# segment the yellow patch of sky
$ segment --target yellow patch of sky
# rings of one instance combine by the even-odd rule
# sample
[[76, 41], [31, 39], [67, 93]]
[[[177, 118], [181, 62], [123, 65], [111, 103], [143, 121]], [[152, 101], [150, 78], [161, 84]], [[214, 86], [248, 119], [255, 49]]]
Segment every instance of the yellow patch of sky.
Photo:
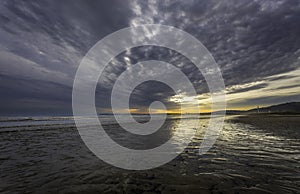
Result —
[[[258, 105], [242, 105], [245, 101], [258, 98], [268, 97], [300, 95], [300, 69], [296, 69], [296, 70], [285, 73], [275, 75], [267, 77], [265, 79], [258, 81], [230, 86], [225, 89], [227, 105], [227, 109], [234, 110], [248, 110], [256, 107]], [[192, 105], [199, 104], [201, 112], [209, 112], [211, 105], [211, 97], [209, 93], [207, 93], [194, 96], [186, 96], [185, 94], [181, 94], [172, 96], [169, 100], [172, 102]], [[251, 87], [266, 83], [264, 87], [256, 89], [251, 89]], [[184, 112], [189, 112], [193, 113], [198, 111], [197, 110], [189, 109]], [[239, 90], [241, 89], [245, 89], [244, 91], [234, 93], [235, 90]], [[266, 106], [272, 105], [271, 101], [270, 104], [262, 104]], [[235, 105], [230, 106], [234, 103]]]
[[[268, 97], [300, 95], [300, 68], [293, 71], [288, 72], [267, 77], [259, 81], [258, 81], [230, 86], [225, 89], [227, 106], [227, 110], [247, 110], [258, 107], [256, 104], [250, 105], [242, 105], [245, 101], [258, 98]], [[169, 97], [169, 101], [179, 104], [184, 108], [182, 109], [176, 108], [169, 110], [162, 110], [158, 109], [152, 110], [152, 113], [158, 114], [165, 113], [171, 114], [188, 113], [211, 112], [211, 105], [212, 101], [210, 93], [206, 93], [195, 96], [189, 96], [183, 93]], [[137, 108], [133, 109], [130, 109], [129, 112], [135, 114], [137, 113], [142, 114], [148, 114], [148, 108]], [[256, 89], [251, 89], [251, 87], [266, 83], [264, 87]], [[119, 109], [118, 113], [125, 113], [128, 111]], [[239, 90], [241, 89], [246, 89], [243, 91], [234, 93], [235, 90]], [[271, 101], [270, 104], [263, 104], [262, 106], [272, 105]]]

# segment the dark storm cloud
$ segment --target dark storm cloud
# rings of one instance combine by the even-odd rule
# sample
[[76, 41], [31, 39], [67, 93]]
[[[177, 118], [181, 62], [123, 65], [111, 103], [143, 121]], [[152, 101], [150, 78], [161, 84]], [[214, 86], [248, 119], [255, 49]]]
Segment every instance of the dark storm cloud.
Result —
[[[54, 108], [66, 110], [71, 110], [71, 89], [76, 69], [85, 53], [99, 40], [110, 33], [125, 27], [143, 24], [155, 23], [175, 26], [190, 33], [201, 41], [213, 55], [222, 71], [226, 86], [236, 90], [230, 90], [229, 94], [236, 94], [272, 86], [272, 82], [289, 79], [291, 75], [273, 76], [293, 71], [299, 67], [300, 46], [300, 4], [297, 0], [283, 1], [238, 1], [234, 0], [224, 1], [170, 1], [126, 1], [122, 0], [102, 1], [69, 0], [57, 1], [19, 1], [7, 0], [0, 3], [0, 61], [1, 95], [0, 110], [3, 115], [10, 107], [16, 112], [21, 112], [30, 107], [41, 110], [47, 103]], [[175, 52], [160, 48], [144, 47], [126, 51], [114, 60], [106, 70], [106, 76], [98, 87], [96, 94], [97, 106], [105, 108], [109, 107], [109, 97], [111, 88], [115, 80], [128, 64], [133, 64], [140, 61], [153, 59], [167, 61], [179, 67], [190, 79], [194, 84], [199, 94], [208, 92], [205, 81], [193, 65], [183, 56]], [[161, 100], [167, 102], [170, 106], [177, 107], [174, 103], [168, 101], [168, 97], [174, 92], [158, 85], [145, 84], [136, 90], [133, 96], [133, 106], [148, 106], [151, 100]], [[243, 84], [251, 83], [263, 80], [263, 83], [243, 88]], [[255, 100], [244, 102], [239, 101], [240, 105], [257, 103]], [[269, 105], [279, 101], [274, 98], [268, 98]], [[278, 87], [294, 88], [283, 85]], [[279, 98], [285, 100], [291, 97]], [[26, 99], [26, 106], [22, 102]]]
[[[127, 3], [123, 1], [91, 1], [87, 4], [86, 1], [62, 1], [58, 2], [46, 1], [42, 2], [36, 1], [2, 1], [0, 7], [0, 22], [1, 26], [0, 33], [0, 64], [1, 68], [0, 75], [2, 80], [1, 84], [1, 90], [6, 92], [1, 94], [2, 100], [0, 104], [5, 115], [4, 108], [8, 102], [20, 102], [24, 99], [36, 99], [30, 101], [33, 110], [35, 106], [43, 106], [64, 96], [68, 101], [65, 106], [71, 108], [71, 88], [76, 69], [80, 61], [89, 48], [105, 35], [124, 27], [128, 26], [129, 9], [127, 7]], [[22, 113], [24, 104], [16, 103], [9, 103], [11, 107]], [[58, 102], [57, 110], [61, 108]]]
[[[162, 23], [179, 26], [191, 33], [204, 43], [214, 56], [218, 64], [222, 67], [225, 80], [227, 85], [250, 82], [268, 76], [292, 70], [300, 66], [296, 62], [299, 56], [299, 52], [300, 38], [299, 39], [300, 28], [297, 24], [300, 20], [300, 12], [299, 1], [250, 1], [246, 2], [242, 1], [211, 1], [205, 5], [196, 3], [190, 4], [178, 5], [178, 12], [182, 7], [184, 15], [172, 23], [167, 20]], [[172, 12], [175, 17], [176, 12]], [[175, 6], [174, 3], [169, 6]], [[184, 11], [190, 9], [192, 11]]]

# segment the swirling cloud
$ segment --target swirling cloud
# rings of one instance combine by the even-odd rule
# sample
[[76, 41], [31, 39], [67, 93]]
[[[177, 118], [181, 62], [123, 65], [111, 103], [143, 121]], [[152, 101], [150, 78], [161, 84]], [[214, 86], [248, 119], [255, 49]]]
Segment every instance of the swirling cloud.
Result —
[[[160, 1], [115, 0], [111, 1], [63, 1], [59, 2], [47, 1], [23, 1], [3, 0], [0, 5], [0, 77], [1, 99], [0, 106], [1, 114], [31, 112], [49, 112], [49, 106], [53, 113], [71, 113], [71, 99], [72, 83], [78, 64], [87, 51], [99, 40], [110, 33], [125, 27], [151, 23], [171, 25], [186, 31], [196, 37], [205, 45], [215, 58], [222, 71], [225, 82], [228, 102], [228, 107], [236, 109], [253, 107], [258, 104], [263, 105], [299, 100], [299, 85], [295, 84], [299, 81], [300, 35], [300, 2], [295, 0], [287, 1], [238, 1], [234, 0], [222, 1], [195, 1], [191, 0], [183, 1], [170, 0]], [[194, 84], [199, 95], [192, 97], [183, 95], [182, 99], [199, 99], [203, 105], [203, 109], [209, 109], [209, 95], [205, 81], [202, 76], [186, 58], [178, 53], [163, 48], [149, 47], [143, 47], [127, 50], [112, 61], [103, 78], [99, 79], [99, 85], [96, 93], [98, 101], [97, 105], [99, 111], [109, 111], [109, 98], [111, 87], [118, 76], [124, 69], [140, 61], [154, 59], [170, 62], [182, 70]], [[162, 85], [148, 83], [135, 90], [131, 106], [136, 110], [144, 110], [151, 100], [162, 100], [172, 109], [178, 109], [175, 93]]]

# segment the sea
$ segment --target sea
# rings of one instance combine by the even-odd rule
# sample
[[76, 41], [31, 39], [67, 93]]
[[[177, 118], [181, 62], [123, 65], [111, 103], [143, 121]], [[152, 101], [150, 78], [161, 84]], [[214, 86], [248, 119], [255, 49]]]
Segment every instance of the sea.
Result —
[[[300, 193], [300, 117], [296, 115], [242, 115], [226, 116], [223, 126], [213, 147], [205, 154], [199, 156], [199, 148], [204, 139], [204, 135], [209, 125], [210, 116], [200, 116], [200, 119], [192, 115], [187, 115], [182, 119], [175, 115], [169, 116], [162, 127], [154, 135], [146, 136], [133, 135], [124, 130], [116, 121], [113, 115], [100, 115], [99, 119], [104, 129], [115, 142], [127, 147], [139, 149], [150, 149], [164, 143], [173, 137], [179, 141], [183, 137], [179, 132], [197, 124], [196, 132], [191, 141], [176, 158], [165, 164], [152, 169], [144, 170], [128, 170], [116, 167], [100, 159], [87, 147], [79, 134], [72, 116], [40, 117], [0, 117], [0, 193], [7, 193], [157, 193], [279, 193]], [[138, 115], [134, 119], [143, 124], [149, 120], [149, 115]], [[178, 130], [179, 122], [183, 123]]]

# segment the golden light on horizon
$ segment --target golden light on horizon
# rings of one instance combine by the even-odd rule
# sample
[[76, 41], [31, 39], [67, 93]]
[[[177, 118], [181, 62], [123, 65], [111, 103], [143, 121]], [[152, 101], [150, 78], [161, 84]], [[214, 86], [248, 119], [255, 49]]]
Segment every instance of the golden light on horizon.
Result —
[[[263, 107], [272, 105], [272, 103], [265, 103], [261, 102], [245, 104], [245, 102], [250, 100], [257, 99], [265, 99], [269, 97], [276, 97], [285, 96], [287, 93], [291, 95], [299, 95], [300, 85], [294, 85], [300, 82], [299, 74], [300, 72], [300, 68], [289, 72], [267, 77], [265, 80], [246, 83], [226, 87], [226, 94], [227, 110], [239, 110], [243, 111], [253, 109], [258, 106]], [[189, 96], [183, 93], [168, 97], [169, 102], [177, 104], [174, 108], [171, 108], [167, 110], [155, 109], [151, 111], [155, 114], [165, 113], [170, 114], [193, 113], [206, 113], [211, 112], [212, 101], [210, 93], [206, 93], [200, 94], [196, 96]], [[131, 108], [129, 112], [133, 114], [149, 114], [148, 107]], [[118, 113], [128, 113], [128, 110], [120, 109], [119, 108]], [[111, 110], [105, 108], [104, 112], [111, 113]], [[284, 79], [280, 80], [279, 77], [287, 77]], [[268, 82], [269, 78], [273, 80], [272, 82]], [[182, 109], [178, 108], [182, 104]], [[219, 110], [213, 110], [216, 111], [221, 111]], [[262, 88], [260, 86], [263, 84]]]

